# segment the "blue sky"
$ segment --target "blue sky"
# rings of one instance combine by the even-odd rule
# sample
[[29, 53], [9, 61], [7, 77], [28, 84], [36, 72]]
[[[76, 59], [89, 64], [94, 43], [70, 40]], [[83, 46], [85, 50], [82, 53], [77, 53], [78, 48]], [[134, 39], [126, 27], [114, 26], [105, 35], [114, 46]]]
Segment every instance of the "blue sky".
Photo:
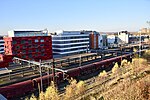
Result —
[[7, 34], [7, 31], [15, 29], [42, 29], [46, 28], [51, 32], [52, 32], [63, 29], [64, 30], [87, 30], [108, 31], [117, 31], [124, 30], [133, 31], [137, 31], [142, 27], [149, 27], [146, 23], [147, 20], [150, 20], [150, 0], [0, 0], [0, 34]]

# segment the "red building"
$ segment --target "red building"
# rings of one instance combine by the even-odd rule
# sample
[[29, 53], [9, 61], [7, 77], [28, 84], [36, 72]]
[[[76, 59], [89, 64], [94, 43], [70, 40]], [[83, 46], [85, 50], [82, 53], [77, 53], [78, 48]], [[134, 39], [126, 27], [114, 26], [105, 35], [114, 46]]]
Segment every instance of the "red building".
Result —
[[0, 54], [0, 68], [8, 67], [9, 66], [9, 62], [13, 61], [12, 60], [12, 56], [10, 55], [6, 55]]
[[98, 43], [99, 39], [98, 41], [99, 34], [97, 32], [96, 35], [93, 31], [89, 36], [90, 45], [90, 49], [97, 49], [98, 47]]
[[17, 57], [29, 60], [32, 60], [39, 61], [40, 59], [43, 60], [51, 59], [52, 57], [52, 41], [51, 36], [29, 36], [27, 37], [6, 37], [4, 38], [5, 44], [4, 42], [5, 50], [5, 55], [11, 55], [13, 57]]

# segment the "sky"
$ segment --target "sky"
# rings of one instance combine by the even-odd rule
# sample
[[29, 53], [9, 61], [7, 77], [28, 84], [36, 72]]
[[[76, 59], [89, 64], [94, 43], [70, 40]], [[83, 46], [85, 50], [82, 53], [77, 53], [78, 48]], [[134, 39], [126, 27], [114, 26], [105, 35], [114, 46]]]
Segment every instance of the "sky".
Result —
[[7, 34], [8, 30], [19, 29], [43, 29], [47, 28], [50, 32], [54, 32], [58, 30], [94, 30], [102, 32], [111, 32], [124, 30], [131, 31], [137, 31], [141, 28], [144, 27], [148, 27], [148, 24], [146, 24], [146, 21], [150, 21], [150, 0], [0, 0], [0, 34]]

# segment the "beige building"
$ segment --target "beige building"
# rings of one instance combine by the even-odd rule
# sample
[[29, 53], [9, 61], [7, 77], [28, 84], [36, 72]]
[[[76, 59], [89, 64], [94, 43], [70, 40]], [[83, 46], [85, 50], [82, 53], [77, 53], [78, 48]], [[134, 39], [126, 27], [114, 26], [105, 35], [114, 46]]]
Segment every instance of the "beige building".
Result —
[[138, 32], [145, 33], [150, 33], [150, 29], [148, 28], [143, 28]]

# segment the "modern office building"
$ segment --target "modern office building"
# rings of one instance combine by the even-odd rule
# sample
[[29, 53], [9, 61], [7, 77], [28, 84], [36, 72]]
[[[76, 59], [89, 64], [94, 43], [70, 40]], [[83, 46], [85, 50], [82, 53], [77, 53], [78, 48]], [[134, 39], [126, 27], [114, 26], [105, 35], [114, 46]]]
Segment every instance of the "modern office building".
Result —
[[34, 60], [39, 61], [40, 59], [43, 60], [51, 59], [52, 57], [52, 43], [51, 36], [31, 36], [29, 37], [6, 37], [4, 38], [5, 44], [4, 43], [5, 47], [5, 55], [10, 55], [17, 57], [18, 57], [29, 60]]
[[0, 54], [4, 54], [4, 43], [3, 36], [0, 36]]
[[91, 33], [91, 31], [64, 31], [63, 30], [55, 32], [52, 36], [52, 43], [53, 55], [56, 56], [66, 56], [74, 54], [78, 54], [86, 52], [88, 52], [89, 48], [89, 33]]

